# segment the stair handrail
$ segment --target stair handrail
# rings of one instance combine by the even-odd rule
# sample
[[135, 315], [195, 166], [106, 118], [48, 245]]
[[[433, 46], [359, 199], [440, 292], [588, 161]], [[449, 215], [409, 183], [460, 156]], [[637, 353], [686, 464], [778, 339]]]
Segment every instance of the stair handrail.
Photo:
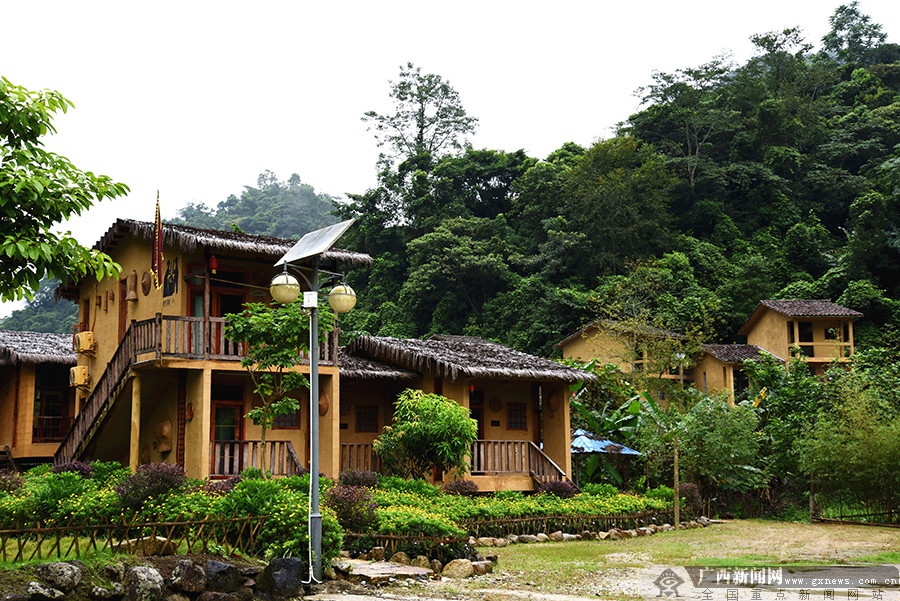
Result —
[[128, 327], [120, 343], [84, 404], [73, 420], [71, 427], [61, 442], [54, 456], [54, 463], [58, 464], [73, 461], [77, 449], [85, 442], [84, 437], [90, 430], [101, 411], [109, 401], [109, 397], [116, 389], [135, 361], [135, 349], [133, 333], [138, 326], [156, 320], [150, 319], [139, 322], [133, 321]]

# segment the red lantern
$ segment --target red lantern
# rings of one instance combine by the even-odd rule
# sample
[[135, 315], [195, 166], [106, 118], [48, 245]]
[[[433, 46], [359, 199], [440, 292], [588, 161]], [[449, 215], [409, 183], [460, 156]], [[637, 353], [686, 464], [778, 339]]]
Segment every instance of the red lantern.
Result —
[[212, 274], [216, 274], [218, 266], [218, 261], [216, 256], [211, 256], [209, 261], [209, 265]]

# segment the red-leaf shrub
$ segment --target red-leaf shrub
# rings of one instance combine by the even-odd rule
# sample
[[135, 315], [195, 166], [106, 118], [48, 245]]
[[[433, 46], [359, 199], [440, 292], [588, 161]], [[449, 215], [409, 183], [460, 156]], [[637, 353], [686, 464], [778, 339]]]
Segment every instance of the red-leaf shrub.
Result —
[[347, 532], [358, 533], [365, 533], [377, 524], [376, 505], [372, 500], [371, 492], [367, 488], [359, 486], [349, 486], [338, 484], [327, 490], [323, 496], [324, 504], [335, 512], [339, 523]]

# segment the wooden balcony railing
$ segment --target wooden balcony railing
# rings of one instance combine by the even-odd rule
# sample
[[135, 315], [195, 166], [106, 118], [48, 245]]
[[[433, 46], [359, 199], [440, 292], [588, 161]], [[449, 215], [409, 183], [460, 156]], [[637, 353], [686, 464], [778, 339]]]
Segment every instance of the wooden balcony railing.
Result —
[[341, 444], [340, 471], [344, 471], [349, 470], [382, 472], [382, 465], [380, 460], [374, 452], [372, 443], [355, 443], [351, 444]]
[[530, 441], [512, 440], [478, 440], [473, 444], [471, 453], [472, 475], [488, 475], [517, 474], [526, 473], [531, 475], [536, 481], [561, 480], [566, 478], [565, 472], [556, 465], [537, 445]]
[[841, 360], [848, 358], [853, 354], [853, 343], [849, 342], [842, 342], [838, 340], [825, 340], [827, 341], [809, 342], [801, 342], [792, 344], [791, 347], [799, 347], [800, 353], [805, 357], [824, 361]]
[[[216, 441], [211, 443], [210, 472], [210, 477], [227, 477], [240, 474], [243, 470], [252, 467], [263, 469], [260, 463], [260, 455], [261, 441]], [[275, 476], [287, 476], [302, 473], [304, 469], [290, 441], [266, 441], [267, 465], [265, 469]]]
[[69, 430], [72, 424], [73, 419], [69, 417], [53, 416], [36, 416], [33, 418], [32, 439], [32, 443], [37, 443], [58, 442], [62, 441]]
[[[138, 336], [136, 355], [154, 354], [156, 358], [171, 357], [194, 359], [232, 360], [237, 361], [241, 360], [245, 354], [245, 344], [228, 339], [225, 334], [226, 319], [219, 317], [211, 317], [207, 319], [200, 317], [172, 316], [157, 314], [154, 318], [133, 323]], [[337, 355], [337, 334], [330, 331], [327, 342], [319, 347], [319, 362], [333, 364]], [[309, 362], [309, 353], [305, 352], [300, 355], [303, 362]]]

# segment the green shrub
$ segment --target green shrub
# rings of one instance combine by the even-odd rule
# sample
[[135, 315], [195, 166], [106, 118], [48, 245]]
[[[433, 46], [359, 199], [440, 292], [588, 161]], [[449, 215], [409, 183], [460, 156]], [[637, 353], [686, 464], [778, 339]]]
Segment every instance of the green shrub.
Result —
[[119, 483], [127, 477], [130, 473], [130, 469], [122, 466], [119, 462], [114, 461], [110, 462], [95, 461], [90, 464], [92, 471], [91, 478], [101, 486], [111, 486]]
[[28, 481], [26, 485], [30, 493], [30, 503], [34, 513], [39, 519], [61, 522], [70, 517], [76, 499], [89, 490], [96, 490], [96, 484], [89, 480], [85, 480], [78, 472], [64, 472], [56, 474], [50, 473]]
[[411, 536], [440, 537], [452, 538], [465, 536], [465, 532], [453, 521], [443, 514], [409, 506], [394, 506], [378, 509], [378, 533]]
[[665, 500], [670, 502], [674, 502], [674, 489], [671, 488], [664, 485], [661, 485], [654, 489], [648, 489], [644, 494], [646, 497]]
[[266, 480], [259, 478], [245, 478], [236, 485], [231, 492], [219, 499], [217, 506], [220, 512], [226, 515], [237, 517], [263, 515], [270, 513], [272, 504], [284, 488], [280, 480]]
[[608, 496], [620, 494], [620, 490], [613, 485], [606, 483], [589, 483], [581, 486], [582, 492], [596, 496]]
[[493, 494], [493, 498], [500, 500], [507, 501], [516, 501], [524, 499], [524, 495], [521, 491], [513, 490], [504, 490], [502, 491], [495, 491]]
[[[262, 553], [267, 559], [278, 557], [295, 557], [307, 560], [309, 552], [308, 521], [309, 501], [307, 496], [299, 492], [291, 490], [283, 490], [268, 504], [270, 517], [261, 530], [259, 539]], [[322, 550], [324, 562], [339, 556], [343, 540], [343, 532], [332, 510], [325, 508], [322, 512]]]
[[441, 493], [439, 488], [421, 479], [406, 479], [396, 476], [388, 476], [386, 477], [381, 477], [379, 483], [379, 487], [383, 489], [411, 493], [428, 498], [435, 498]]

